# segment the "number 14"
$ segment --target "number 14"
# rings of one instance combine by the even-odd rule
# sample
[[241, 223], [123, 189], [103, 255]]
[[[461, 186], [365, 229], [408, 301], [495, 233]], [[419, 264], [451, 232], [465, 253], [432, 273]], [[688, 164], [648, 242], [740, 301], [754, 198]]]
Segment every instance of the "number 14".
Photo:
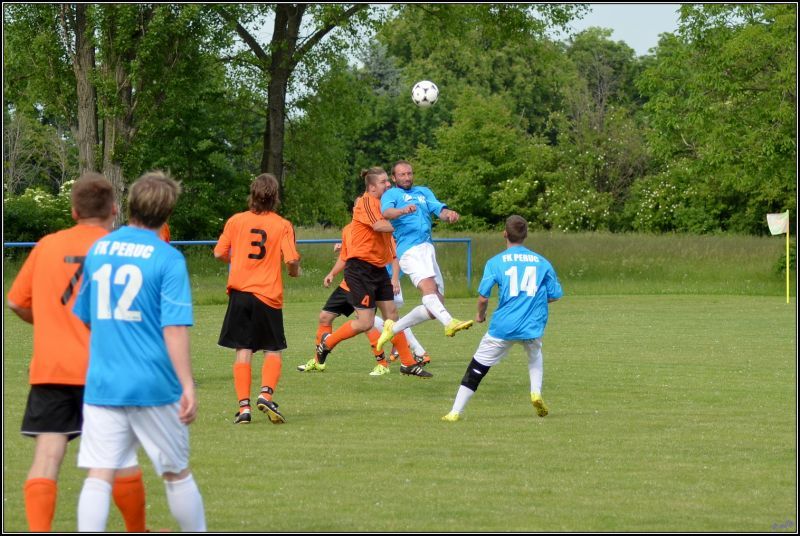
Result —
[[518, 296], [520, 292], [520, 288], [529, 296], [534, 296], [537, 290], [536, 281], [536, 266], [526, 266], [521, 280], [518, 284], [518, 271], [516, 266], [513, 266], [503, 273], [509, 277], [509, 294], [512, 298]]

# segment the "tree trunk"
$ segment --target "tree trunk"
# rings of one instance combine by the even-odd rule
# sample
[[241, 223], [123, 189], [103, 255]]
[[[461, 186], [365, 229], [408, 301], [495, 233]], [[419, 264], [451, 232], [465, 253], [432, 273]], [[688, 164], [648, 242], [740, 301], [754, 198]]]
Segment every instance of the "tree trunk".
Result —
[[286, 106], [286, 96], [289, 77], [295, 63], [294, 55], [297, 45], [302, 18], [307, 6], [306, 4], [276, 4], [275, 21], [271, 47], [271, 55], [269, 67], [268, 110], [261, 166], [261, 171], [275, 174], [280, 186], [280, 195], [283, 199], [284, 177], [284, 165], [283, 160]]
[[79, 158], [79, 173], [98, 170], [95, 151], [99, 141], [98, 137], [97, 106], [95, 86], [90, 82], [90, 76], [95, 66], [95, 49], [87, 23], [86, 11], [88, 6], [84, 4], [75, 4], [75, 22], [75, 50], [72, 65], [76, 79], [77, 99], [77, 129], [76, 142], [78, 146]]

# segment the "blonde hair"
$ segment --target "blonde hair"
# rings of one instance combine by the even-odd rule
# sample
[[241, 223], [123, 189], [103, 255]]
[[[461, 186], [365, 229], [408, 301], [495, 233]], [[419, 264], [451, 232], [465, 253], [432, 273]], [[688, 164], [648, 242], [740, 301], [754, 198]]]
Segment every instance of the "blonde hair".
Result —
[[139, 223], [150, 229], [158, 229], [164, 224], [172, 213], [181, 191], [181, 185], [161, 170], [156, 170], [144, 174], [134, 182], [130, 189], [128, 200], [128, 216], [130, 221]]

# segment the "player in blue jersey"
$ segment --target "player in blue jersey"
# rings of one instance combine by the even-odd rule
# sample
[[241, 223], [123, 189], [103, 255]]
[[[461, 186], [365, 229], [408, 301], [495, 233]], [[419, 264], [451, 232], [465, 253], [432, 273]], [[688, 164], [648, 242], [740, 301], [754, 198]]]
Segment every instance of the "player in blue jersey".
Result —
[[549, 413], [541, 395], [543, 373], [542, 338], [548, 318], [549, 303], [561, 299], [563, 292], [555, 271], [546, 258], [522, 246], [528, 231], [527, 220], [514, 214], [507, 219], [504, 234], [507, 246], [506, 250], [487, 261], [482, 279], [479, 283], [476, 322], [484, 322], [492, 288], [497, 285], [499, 289], [499, 301], [489, 326], [465, 372], [451, 411], [441, 419], [452, 422], [458, 421], [466, 405], [491, 367], [504, 358], [515, 343], [520, 342], [527, 353], [531, 390], [530, 399], [539, 417], [544, 417]]
[[455, 223], [460, 215], [438, 200], [429, 188], [414, 185], [412, 165], [402, 159], [394, 165], [392, 175], [396, 187], [387, 190], [381, 200], [381, 208], [384, 218], [391, 221], [397, 246], [397, 257], [402, 271], [422, 293], [422, 303], [397, 321], [385, 321], [381, 336], [376, 346], [378, 350], [396, 334], [427, 320], [435, 318], [444, 325], [446, 336], [452, 337], [459, 331], [470, 328], [473, 324], [472, 320], [463, 321], [453, 318], [444, 306], [444, 281], [437, 262], [431, 234], [431, 218], [433, 214], [443, 221]]
[[76, 315], [90, 327], [89, 362], [84, 398], [84, 419], [78, 465], [89, 470], [78, 503], [78, 531], [104, 531], [108, 515], [111, 484], [118, 469], [130, 466], [139, 445], [148, 453], [155, 470], [164, 478], [169, 508], [183, 531], [204, 531], [206, 527], [203, 501], [189, 468], [189, 441], [188, 426], [196, 417], [197, 403], [191, 367], [188, 327], [194, 323], [189, 279], [184, 257], [180, 252], [159, 238], [157, 231], [172, 213], [180, 191], [180, 184], [159, 172], [151, 172], [139, 178], [131, 187], [128, 200], [129, 224], [97, 240], [91, 248], [84, 261], [84, 280], [73, 309]]

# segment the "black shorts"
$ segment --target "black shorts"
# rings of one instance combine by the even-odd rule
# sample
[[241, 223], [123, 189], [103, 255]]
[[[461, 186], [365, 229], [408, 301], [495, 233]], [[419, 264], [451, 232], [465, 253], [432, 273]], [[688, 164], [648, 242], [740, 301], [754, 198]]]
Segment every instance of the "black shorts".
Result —
[[67, 435], [68, 441], [80, 436], [83, 419], [82, 408], [83, 410], [84, 386], [49, 384], [37, 384], [31, 386], [21, 427], [21, 434], [28, 436], [35, 436], [45, 433], [54, 433]]
[[348, 317], [355, 311], [352, 305], [349, 301], [349, 293], [340, 287], [342, 286], [338, 286], [331, 294], [322, 309], [327, 312]]
[[231, 289], [229, 295], [229, 303], [223, 323], [218, 343], [221, 346], [234, 349], [248, 349], [254, 352], [261, 350], [273, 352], [278, 352], [287, 348], [283, 325], [282, 310], [273, 308], [264, 303], [251, 293]]
[[349, 299], [352, 306], [356, 309], [375, 309], [377, 301], [391, 301], [395, 298], [389, 274], [385, 267], [378, 267], [360, 259], [352, 258], [346, 261], [344, 272], [344, 278], [350, 290]]

